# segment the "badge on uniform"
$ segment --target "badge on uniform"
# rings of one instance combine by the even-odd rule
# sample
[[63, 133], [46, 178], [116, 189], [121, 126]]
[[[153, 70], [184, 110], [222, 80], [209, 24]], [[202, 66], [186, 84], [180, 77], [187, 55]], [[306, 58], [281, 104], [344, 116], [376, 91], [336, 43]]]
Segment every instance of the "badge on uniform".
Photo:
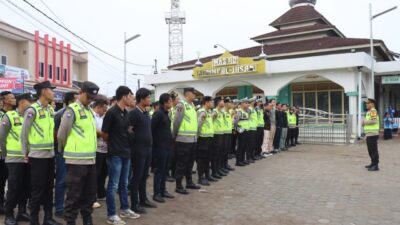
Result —
[[39, 119], [47, 118], [46, 117], [46, 115], [43, 109], [42, 109], [40, 110], [39, 111]]
[[87, 116], [84, 110], [82, 109], [83, 110], [79, 110], [80, 118], [81, 119], [87, 119]]
[[15, 117], [14, 120], [14, 126], [21, 126], [22, 125], [21, 121], [19, 117]]

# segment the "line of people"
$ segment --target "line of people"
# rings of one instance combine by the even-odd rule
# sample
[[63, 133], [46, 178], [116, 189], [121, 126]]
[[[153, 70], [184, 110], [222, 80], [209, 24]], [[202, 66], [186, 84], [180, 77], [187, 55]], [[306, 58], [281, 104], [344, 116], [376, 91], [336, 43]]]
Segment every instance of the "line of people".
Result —
[[[40, 205], [44, 210], [43, 225], [57, 225], [61, 224], [53, 219], [53, 205], [57, 217], [62, 218], [70, 225], [74, 225], [80, 212], [84, 225], [93, 225], [92, 214], [94, 208], [101, 207], [100, 202], [105, 200], [107, 208], [107, 224], [125, 225], [124, 219], [136, 219], [147, 212], [145, 208], [157, 208], [156, 204], [148, 199], [147, 192], [147, 180], [151, 170], [154, 174], [153, 179], [153, 201], [163, 203], [175, 197], [166, 190], [166, 181], [175, 181], [176, 185], [175, 193], [189, 195], [188, 189], [199, 189], [223, 178], [236, 169], [228, 163], [229, 159], [236, 158], [236, 166], [244, 166], [298, 144], [298, 111], [294, 108], [287, 110], [287, 104], [277, 104], [275, 99], [263, 104], [263, 99], [245, 98], [239, 101], [226, 98], [203, 97], [199, 108], [194, 106], [196, 92], [194, 88], [184, 88], [182, 100], [177, 95], [164, 93], [151, 111], [151, 92], [143, 87], [134, 94], [127, 86], [120, 86], [116, 91], [115, 100], [109, 108], [108, 100], [98, 96], [99, 87], [91, 82], [85, 82], [78, 93], [66, 93], [64, 97], [65, 107], [56, 113], [50, 103], [54, 101], [54, 88], [49, 81], [45, 81], [34, 86], [37, 92], [37, 98], [30, 94], [23, 94], [16, 97], [10, 92], [2, 92], [2, 117], [0, 131], [0, 148], [2, 152], [0, 162], [0, 213], [5, 213], [5, 225], [15, 225], [20, 221], [28, 221], [33, 225], [39, 224]], [[195, 163], [197, 167], [197, 185], [192, 176]], [[120, 202], [119, 213], [115, 202], [115, 197], [118, 193]], [[4, 191], [8, 173], [7, 196], [4, 200]], [[14, 210], [18, 205], [18, 214], [14, 217]], [[29, 204], [30, 214], [26, 211]], [[184, 177], [186, 182], [184, 187], [183, 182]]]

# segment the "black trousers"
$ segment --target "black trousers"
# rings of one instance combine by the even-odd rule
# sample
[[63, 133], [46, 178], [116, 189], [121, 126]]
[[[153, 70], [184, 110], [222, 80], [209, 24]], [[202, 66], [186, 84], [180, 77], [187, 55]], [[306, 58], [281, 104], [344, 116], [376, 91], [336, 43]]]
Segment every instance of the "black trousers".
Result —
[[286, 140], [286, 146], [293, 145], [295, 144], [295, 138], [296, 132], [296, 128], [288, 128], [288, 134]]
[[155, 169], [153, 183], [154, 195], [164, 193], [166, 190], [166, 177], [171, 154], [172, 150], [170, 146], [166, 147], [155, 147], [152, 155], [154, 166], [153, 168]]
[[211, 137], [200, 137], [198, 138], [197, 147], [197, 168], [199, 180], [203, 178], [208, 177], [210, 174], [210, 164], [212, 159], [213, 153], [213, 138]]
[[216, 134], [218, 135], [214, 135], [213, 142], [214, 140], [213, 148], [213, 152], [211, 162], [212, 175], [218, 172], [221, 169], [222, 163], [223, 154], [225, 146], [225, 138], [223, 134]]
[[67, 164], [66, 167], [67, 171], [66, 178], [66, 184], [67, 188], [66, 192], [65, 209], [64, 214], [66, 222], [74, 222], [77, 218], [79, 210], [83, 219], [90, 218], [93, 211], [92, 206], [96, 199], [97, 187], [96, 183], [97, 179], [96, 172], [96, 165], [77, 165]]
[[237, 138], [238, 136], [238, 146], [236, 154], [236, 163], [244, 162], [245, 158], [245, 154], [248, 150], [249, 146], [249, 131], [245, 131], [242, 133], [238, 133]]
[[262, 150], [262, 146], [264, 137], [264, 128], [262, 127], [258, 127], [257, 130], [256, 140], [255, 155], [257, 155], [257, 156], [261, 154]]
[[107, 160], [107, 153], [101, 153], [97, 152], [96, 155], [96, 165], [97, 185], [97, 198], [104, 198], [106, 197], [106, 193], [105, 184], [107, 176], [108, 176], [107, 165], [106, 158]]
[[255, 130], [250, 130], [249, 133], [249, 148], [247, 149], [248, 151], [246, 153], [246, 160], [250, 160], [254, 159], [255, 153], [256, 143], [257, 131]]
[[5, 189], [6, 183], [8, 176], [8, 171], [7, 167], [5, 163], [5, 159], [0, 159], [0, 206], [3, 206], [5, 201]]
[[392, 129], [384, 129], [384, 138], [385, 140], [392, 139]]
[[280, 145], [280, 141], [282, 129], [281, 127], [276, 127], [276, 131], [273, 142], [274, 149], [278, 149], [280, 148], [279, 143]]
[[298, 143], [299, 133], [299, 127], [296, 127], [295, 130], [295, 143], [297, 144]]
[[235, 131], [233, 131], [231, 138], [231, 147], [230, 154], [234, 155], [236, 154], [237, 146], [237, 138], [238, 140], [237, 132]]
[[175, 156], [176, 154], [176, 144], [174, 141], [172, 144], [172, 151], [170, 153], [170, 158], [168, 162], [168, 168], [167, 175], [169, 175], [169, 171], [170, 171], [170, 175], [173, 177], [175, 177], [176, 158]]
[[45, 212], [50, 213], [52, 212], [53, 200], [53, 195], [55, 172], [55, 162], [54, 158], [50, 158], [46, 159], [42, 158], [29, 158], [30, 178], [31, 187], [30, 210], [32, 216], [37, 216], [40, 210], [40, 206], [42, 205]]
[[134, 206], [144, 202], [147, 198], [147, 180], [149, 172], [152, 159], [152, 147], [135, 147], [133, 151], [132, 160], [132, 166], [133, 172], [131, 182], [131, 204]]
[[7, 190], [7, 197], [5, 203], [5, 210], [6, 216], [13, 216], [14, 209], [18, 204], [19, 208], [26, 209], [27, 200], [28, 200], [30, 192], [29, 187], [29, 167], [27, 163], [6, 163], [10, 177], [9, 175]]
[[183, 178], [185, 175], [187, 183], [192, 182], [192, 171], [194, 163], [194, 160], [196, 156], [196, 143], [190, 143], [176, 142], [176, 153], [175, 155], [176, 159], [175, 172], [175, 176], [177, 184], [177, 186], [180, 186]]
[[232, 133], [226, 133], [228, 134], [224, 134], [225, 138], [225, 143], [224, 154], [223, 163], [223, 167], [227, 167], [228, 165], [229, 156], [231, 148], [232, 140], [231, 141], [232, 137]]
[[379, 163], [379, 157], [378, 146], [378, 142], [379, 136], [377, 135], [375, 136], [370, 136], [366, 138], [367, 146], [369, 155], [371, 159], [371, 164], [374, 165], [378, 165]]

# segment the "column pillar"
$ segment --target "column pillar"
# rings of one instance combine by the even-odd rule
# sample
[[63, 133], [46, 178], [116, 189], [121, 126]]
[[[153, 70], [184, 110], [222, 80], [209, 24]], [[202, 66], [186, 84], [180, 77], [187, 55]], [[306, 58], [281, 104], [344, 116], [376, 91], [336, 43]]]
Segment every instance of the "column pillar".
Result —
[[[352, 128], [352, 136], [356, 136], [358, 131], [358, 124], [362, 121], [358, 121], [358, 116], [357, 118], [358, 112], [358, 92], [347, 92], [346, 94], [349, 98], [349, 114], [351, 115], [352, 123], [351, 122]], [[361, 134], [357, 135], [360, 136], [360, 135]]]

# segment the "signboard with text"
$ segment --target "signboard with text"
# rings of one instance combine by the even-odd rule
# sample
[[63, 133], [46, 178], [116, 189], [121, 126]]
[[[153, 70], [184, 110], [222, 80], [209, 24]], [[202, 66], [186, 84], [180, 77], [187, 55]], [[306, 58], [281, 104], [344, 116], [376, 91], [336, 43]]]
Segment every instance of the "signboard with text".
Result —
[[215, 77], [221, 77], [238, 75], [242, 75], [261, 74], [265, 73], [265, 60], [261, 60], [257, 61], [252, 58], [244, 58], [232, 55], [230, 52], [226, 52], [218, 58], [213, 59], [209, 62], [202, 65], [204, 66], [194, 68], [193, 73], [193, 77], [197, 79], [201, 79]]
[[0, 92], [5, 91], [10, 91], [14, 93], [23, 93], [24, 91], [24, 81], [23, 79], [11, 78], [0, 78]]
[[29, 80], [30, 78], [29, 72], [25, 69], [10, 66], [6, 65], [0, 65], [0, 78], [13, 78]]
[[382, 84], [400, 84], [400, 75], [396, 75], [398, 76], [383, 76], [382, 79]]

